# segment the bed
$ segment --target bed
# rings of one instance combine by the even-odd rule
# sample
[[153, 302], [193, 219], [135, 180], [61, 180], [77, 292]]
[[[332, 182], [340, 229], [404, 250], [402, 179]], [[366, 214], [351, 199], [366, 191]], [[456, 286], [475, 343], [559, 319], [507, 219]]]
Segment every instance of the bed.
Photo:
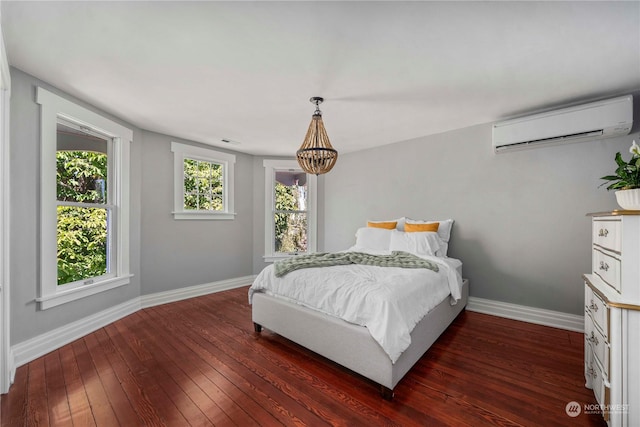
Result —
[[384, 399], [391, 400], [397, 384], [465, 307], [468, 299], [468, 281], [462, 279], [460, 261], [446, 257], [450, 228], [453, 221], [447, 220], [437, 232], [406, 232], [402, 229], [388, 229], [373, 227], [360, 228], [356, 234], [356, 245], [340, 254], [359, 257], [413, 256], [428, 267], [405, 268], [355, 264], [295, 269], [278, 278], [276, 265], [267, 266], [258, 276], [248, 292], [255, 332], [259, 333], [266, 328], [377, 383]]

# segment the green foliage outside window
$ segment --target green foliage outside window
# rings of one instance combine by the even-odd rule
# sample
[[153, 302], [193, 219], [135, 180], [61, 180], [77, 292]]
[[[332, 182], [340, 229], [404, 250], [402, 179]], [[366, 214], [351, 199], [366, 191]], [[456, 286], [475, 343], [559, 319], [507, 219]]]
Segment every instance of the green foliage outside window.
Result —
[[98, 208], [87, 208], [63, 206], [57, 206], [57, 212], [58, 216], [57, 233], [58, 246], [57, 250], [58, 280], [59, 285], [102, 275], [107, 272], [107, 254], [106, 250], [107, 236], [106, 224], [107, 220], [106, 209]]
[[301, 196], [302, 188], [295, 185], [286, 186], [276, 181], [275, 188], [275, 248], [276, 252], [285, 253], [306, 252], [307, 248], [307, 217], [306, 212], [294, 212], [300, 210], [299, 199]]
[[107, 272], [107, 208], [102, 206], [107, 202], [106, 190], [107, 174], [107, 154], [87, 151], [58, 151], [56, 155], [57, 163], [57, 200], [61, 202], [95, 203], [95, 207], [57, 206], [57, 251], [58, 285], [103, 275]]
[[210, 162], [191, 159], [184, 159], [184, 209], [193, 210], [201, 210], [224, 211], [223, 192], [223, 165]]

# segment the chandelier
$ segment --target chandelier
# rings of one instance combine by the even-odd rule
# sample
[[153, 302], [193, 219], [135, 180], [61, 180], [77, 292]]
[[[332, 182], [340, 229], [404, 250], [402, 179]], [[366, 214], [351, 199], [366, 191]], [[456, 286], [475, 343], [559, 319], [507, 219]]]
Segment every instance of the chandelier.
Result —
[[336, 163], [338, 156], [338, 152], [332, 146], [327, 135], [322, 118], [322, 114], [319, 108], [319, 104], [323, 102], [323, 97], [312, 97], [310, 100], [316, 107], [306, 135], [301, 147], [297, 152], [297, 159], [299, 164], [304, 171], [308, 173], [318, 175], [326, 173], [330, 171]]

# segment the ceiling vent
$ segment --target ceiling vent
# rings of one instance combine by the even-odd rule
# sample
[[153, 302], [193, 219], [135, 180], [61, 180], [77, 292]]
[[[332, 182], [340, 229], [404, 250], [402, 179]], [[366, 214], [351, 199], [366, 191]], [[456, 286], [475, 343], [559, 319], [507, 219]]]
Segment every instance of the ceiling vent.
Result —
[[633, 97], [630, 95], [537, 114], [496, 123], [493, 126], [493, 146], [496, 153], [549, 145], [553, 145], [597, 139], [609, 138], [628, 134], [631, 130], [633, 122]]

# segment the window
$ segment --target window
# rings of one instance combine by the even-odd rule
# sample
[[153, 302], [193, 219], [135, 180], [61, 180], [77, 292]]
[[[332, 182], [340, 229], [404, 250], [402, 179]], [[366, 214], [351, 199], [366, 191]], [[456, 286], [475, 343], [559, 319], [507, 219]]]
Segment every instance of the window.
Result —
[[41, 276], [38, 301], [40, 309], [45, 309], [130, 283], [129, 262], [129, 145], [132, 139], [132, 131], [116, 123], [38, 87], [37, 101], [41, 106]]
[[57, 124], [56, 175], [57, 201], [57, 286], [73, 282], [94, 280], [93, 278], [105, 275], [113, 270], [110, 256], [112, 235], [109, 219], [113, 217], [113, 206], [109, 192], [112, 186], [111, 179], [108, 169], [112, 140], [88, 129], [60, 119]]
[[230, 154], [184, 144], [172, 142], [171, 148], [174, 155], [174, 218], [179, 220], [188, 219], [233, 219], [235, 215], [234, 210], [234, 172], [235, 156]]
[[316, 252], [316, 176], [307, 174], [301, 169], [295, 160], [264, 160], [266, 193], [265, 218], [265, 260], [270, 261], [297, 254]]

